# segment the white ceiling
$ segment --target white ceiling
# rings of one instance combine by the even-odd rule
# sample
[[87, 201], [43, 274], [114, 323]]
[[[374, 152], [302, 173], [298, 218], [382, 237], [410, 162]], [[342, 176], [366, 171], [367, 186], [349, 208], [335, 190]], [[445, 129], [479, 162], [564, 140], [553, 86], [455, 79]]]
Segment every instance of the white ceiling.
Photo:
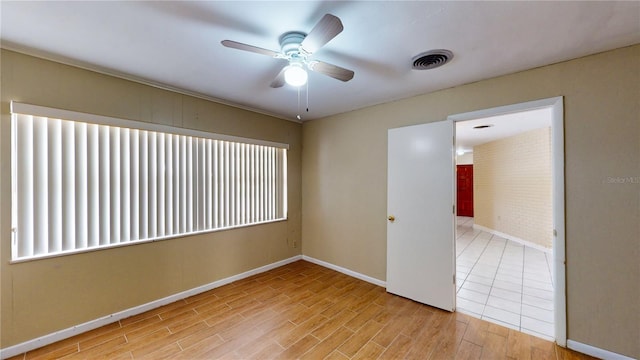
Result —
[[[318, 118], [583, 56], [633, 44], [640, 43], [640, 2], [589, 1], [555, 2], [525, 2], [347, 1], [343, 2], [303, 1], [180, 1], [34, 2], [1, 0], [0, 5], [2, 47], [192, 94], [288, 119], [294, 119], [298, 113], [298, 91], [287, 86], [275, 90], [268, 86], [283, 65], [281, 60], [224, 47], [219, 42], [228, 39], [279, 51], [278, 37], [289, 30], [309, 32], [325, 13], [334, 14], [342, 20], [345, 30], [312, 56], [355, 71], [354, 79], [346, 83], [315, 73], [310, 74], [309, 93], [309, 112], [301, 111], [304, 120]], [[438, 69], [422, 71], [411, 70], [411, 58], [424, 51], [442, 48], [451, 50], [455, 56], [450, 63]], [[305, 96], [303, 92], [301, 109], [305, 108]]]
[[[481, 144], [512, 136], [532, 130], [551, 126], [552, 112], [552, 107], [538, 109], [525, 111], [465, 121], [459, 121], [455, 123], [456, 127], [456, 148], [458, 151], [473, 152], [473, 147]], [[492, 125], [487, 128], [475, 129], [473, 128], [479, 125]]]

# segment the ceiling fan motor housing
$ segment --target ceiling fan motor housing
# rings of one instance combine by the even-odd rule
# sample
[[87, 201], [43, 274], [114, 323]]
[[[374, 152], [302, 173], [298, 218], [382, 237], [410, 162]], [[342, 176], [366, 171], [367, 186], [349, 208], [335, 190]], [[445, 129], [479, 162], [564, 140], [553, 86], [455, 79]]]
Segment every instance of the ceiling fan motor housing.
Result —
[[287, 32], [280, 36], [279, 41], [281, 51], [275, 51], [230, 40], [221, 41], [222, 46], [264, 55], [276, 59], [286, 60], [290, 63], [285, 66], [271, 83], [271, 88], [281, 88], [286, 82], [299, 87], [286, 79], [288, 74], [290, 78], [297, 72], [300, 80], [294, 83], [299, 84], [304, 84], [307, 77], [306, 69], [319, 73], [344, 82], [351, 80], [354, 76], [354, 72], [339, 66], [317, 60], [309, 60], [310, 56], [344, 30], [340, 18], [326, 13], [308, 34], [300, 31], [293, 31]]
[[289, 55], [295, 54], [299, 52], [300, 45], [305, 38], [307, 34], [300, 32], [287, 32], [280, 37], [280, 42], [282, 53]]

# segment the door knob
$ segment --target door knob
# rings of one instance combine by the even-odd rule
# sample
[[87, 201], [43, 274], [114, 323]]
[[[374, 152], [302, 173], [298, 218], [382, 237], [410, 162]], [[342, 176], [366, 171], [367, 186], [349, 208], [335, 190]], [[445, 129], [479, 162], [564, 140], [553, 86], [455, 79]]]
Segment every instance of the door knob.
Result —
[[394, 222], [395, 221], [395, 217], [393, 215], [389, 215], [388, 218], [388, 219], [390, 222]]

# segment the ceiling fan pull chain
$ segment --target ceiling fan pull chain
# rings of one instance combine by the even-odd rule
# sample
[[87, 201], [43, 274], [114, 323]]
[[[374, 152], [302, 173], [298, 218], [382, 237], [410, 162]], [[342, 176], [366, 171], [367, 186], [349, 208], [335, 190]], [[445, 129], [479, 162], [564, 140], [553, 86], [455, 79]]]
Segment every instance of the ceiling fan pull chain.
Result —
[[309, 110], [309, 81], [307, 81], [306, 86], [306, 111], [308, 114]]
[[300, 87], [298, 87], [297, 90], [298, 109], [298, 113], [297, 118], [299, 120], [301, 120], [300, 109]]

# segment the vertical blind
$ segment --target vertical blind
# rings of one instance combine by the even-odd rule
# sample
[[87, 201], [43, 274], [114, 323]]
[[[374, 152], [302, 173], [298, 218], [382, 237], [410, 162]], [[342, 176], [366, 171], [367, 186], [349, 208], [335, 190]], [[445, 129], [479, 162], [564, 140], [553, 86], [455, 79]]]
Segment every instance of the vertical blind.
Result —
[[14, 112], [12, 116], [13, 260], [19, 260], [50, 256], [215, 230], [280, 220], [286, 218], [286, 186], [287, 148], [165, 132], [58, 119]]

